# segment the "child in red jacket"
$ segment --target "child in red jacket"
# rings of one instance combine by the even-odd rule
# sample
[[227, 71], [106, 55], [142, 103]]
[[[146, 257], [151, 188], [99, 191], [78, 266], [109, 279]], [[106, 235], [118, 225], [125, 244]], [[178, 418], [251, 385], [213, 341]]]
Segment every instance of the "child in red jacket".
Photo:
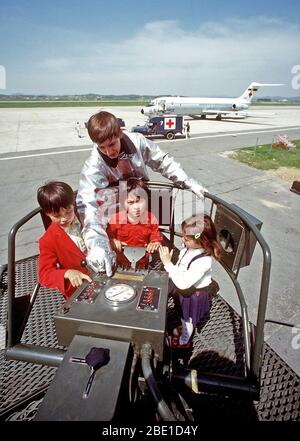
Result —
[[66, 299], [70, 298], [78, 286], [82, 284], [84, 279], [91, 282], [85, 263], [86, 248], [81, 235], [81, 225], [75, 213], [75, 202], [74, 193], [71, 187], [67, 183], [56, 181], [52, 181], [43, 186], [38, 189], [37, 196], [38, 201], [43, 213], [53, 221], [39, 241], [39, 245], [40, 251], [38, 263], [38, 279], [40, 284], [49, 288], [57, 289], [64, 295]]
[[133, 178], [129, 178], [127, 182], [127, 191], [124, 198], [124, 209], [112, 216], [108, 224], [107, 233], [110, 239], [111, 245], [117, 254], [117, 260], [119, 264], [125, 267], [130, 267], [130, 263], [122, 252], [122, 246], [140, 246], [145, 247], [147, 254], [137, 262], [137, 268], [147, 268], [149, 260], [149, 255], [155, 252], [159, 247], [162, 241], [162, 237], [159, 231], [158, 222], [154, 214], [148, 211], [149, 191], [145, 184], [141, 179]]

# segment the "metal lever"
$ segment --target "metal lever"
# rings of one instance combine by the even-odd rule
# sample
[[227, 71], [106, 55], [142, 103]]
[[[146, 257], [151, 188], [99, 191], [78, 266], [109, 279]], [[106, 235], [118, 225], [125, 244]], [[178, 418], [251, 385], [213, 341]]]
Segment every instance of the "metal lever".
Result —
[[145, 255], [146, 249], [145, 247], [133, 246], [124, 246], [123, 249], [124, 254], [129, 261], [133, 270], [136, 271], [136, 265], [139, 260]]
[[75, 357], [71, 357], [69, 361], [73, 363], [83, 364], [87, 364], [85, 358]]

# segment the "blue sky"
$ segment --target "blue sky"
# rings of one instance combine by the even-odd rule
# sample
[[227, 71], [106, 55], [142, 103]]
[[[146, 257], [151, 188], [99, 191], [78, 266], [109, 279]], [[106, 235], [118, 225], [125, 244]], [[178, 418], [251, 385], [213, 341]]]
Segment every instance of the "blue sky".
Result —
[[204, 0], [140, 1], [76, 0], [70, 1], [0, 0], [0, 63], [6, 71], [6, 89], [0, 89], [0, 93], [40, 93], [61, 94], [65, 93], [134, 94], [178, 94], [204, 96], [239, 96], [251, 81], [285, 83], [282, 87], [260, 90], [259, 95], [274, 94], [299, 97], [300, 91], [293, 86], [292, 80], [298, 65], [300, 70], [300, 1], [263, 1], [253, 0], [249, 2]]

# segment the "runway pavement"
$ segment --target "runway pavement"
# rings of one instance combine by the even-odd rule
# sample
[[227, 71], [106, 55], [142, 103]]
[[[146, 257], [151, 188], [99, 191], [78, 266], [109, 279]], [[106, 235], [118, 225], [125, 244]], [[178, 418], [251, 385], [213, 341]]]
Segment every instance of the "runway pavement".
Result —
[[[133, 125], [144, 124], [146, 118], [140, 112], [140, 107], [105, 107], [101, 108], [93, 107], [46, 108], [0, 109], [0, 153], [12, 153], [35, 150], [89, 145], [89, 139], [84, 124], [90, 116], [100, 110], [107, 110], [124, 119], [128, 131]], [[235, 136], [235, 133], [267, 130], [268, 132], [284, 128], [289, 129], [295, 127], [300, 127], [300, 107], [262, 107], [251, 107], [255, 113], [270, 113], [270, 117], [265, 116], [242, 119], [217, 121], [211, 117], [204, 120], [194, 120], [189, 118], [192, 138], [207, 135], [220, 135], [225, 134]], [[78, 120], [82, 128], [82, 138], [78, 137], [75, 126]]]
[[[238, 122], [190, 121], [192, 136], [190, 140], [159, 141], [160, 146], [179, 160], [189, 175], [201, 181], [208, 190], [230, 203], [235, 203], [263, 222], [262, 233], [271, 249], [272, 257], [272, 268], [267, 317], [300, 325], [300, 305], [299, 286], [300, 278], [299, 237], [300, 200], [298, 195], [290, 191], [291, 183], [279, 180], [268, 173], [250, 168], [226, 157], [223, 152], [244, 146], [271, 142], [275, 133], [287, 133], [294, 139], [300, 139], [300, 108], [268, 109], [262, 111], [276, 111], [280, 113], [279, 119], [264, 121], [242, 120]], [[75, 125], [76, 120], [84, 121], [98, 109], [66, 108], [60, 109], [0, 109], [0, 180], [1, 198], [0, 263], [7, 263], [7, 233], [12, 225], [36, 206], [36, 189], [48, 179], [65, 180], [76, 189], [78, 185], [78, 177], [84, 161], [88, 157], [91, 145], [83, 129], [84, 138], [76, 138]], [[300, 376], [300, 349], [293, 349], [292, 340], [295, 335], [290, 328], [266, 324], [266, 339]], [[251, 266], [240, 271], [241, 284], [247, 299], [250, 319], [255, 322], [258, 299], [261, 257], [257, 246]], [[38, 252], [37, 241], [43, 230], [36, 218], [20, 235], [20, 240], [17, 250], [17, 257], [21, 258]], [[224, 271], [215, 266], [215, 277], [220, 284], [222, 294], [231, 305], [239, 311], [238, 301]], [[120, 108], [108, 109], [124, 119], [128, 127], [144, 120], [136, 108]], [[7, 119], [7, 128], [3, 119]]]

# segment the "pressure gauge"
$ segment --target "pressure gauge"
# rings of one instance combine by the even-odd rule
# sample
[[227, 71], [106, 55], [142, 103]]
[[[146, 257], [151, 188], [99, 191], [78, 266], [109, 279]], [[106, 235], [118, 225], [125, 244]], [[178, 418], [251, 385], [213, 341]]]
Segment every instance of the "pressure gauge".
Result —
[[115, 306], [126, 303], [131, 301], [135, 298], [136, 294], [136, 293], [135, 289], [130, 286], [126, 284], [115, 284], [106, 290], [104, 295], [107, 300], [112, 304]]

